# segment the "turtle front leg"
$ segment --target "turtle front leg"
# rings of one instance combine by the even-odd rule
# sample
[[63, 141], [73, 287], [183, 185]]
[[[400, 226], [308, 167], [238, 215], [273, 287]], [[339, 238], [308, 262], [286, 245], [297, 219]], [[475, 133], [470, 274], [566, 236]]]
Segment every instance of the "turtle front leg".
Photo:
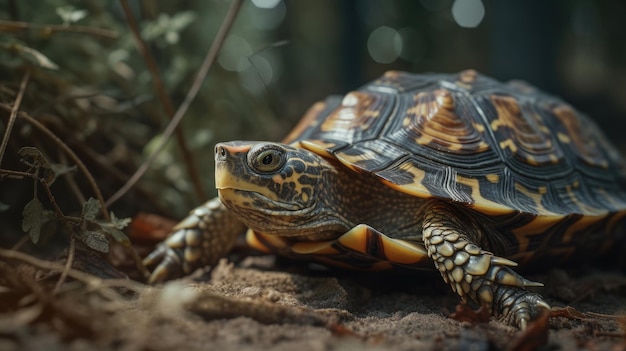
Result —
[[434, 261], [443, 278], [461, 298], [464, 303], [469, 299], [489, 308], [491, 314], [507, 323], [525, 329], [529, 321], [535, 319], [544, 308], [550, 308], [540, 295], [527, 291], [524, 287], [542, 286], [542, 284], [527, 280], [511, 269], [516, 263], [483, 250], [478, 243], [485, 243], [483, 227], [470, 218], [460, 217], [458, 213], [451, 205], [433, 200], [425, 214], [423, 224], [423, 238], [428, 254]]
[[176, 278], [192, 273], [195, 269], [205, 266], [213, 265], [230, 251], [234, 244], [238, 235], [244, 233], [246, 229], [222, 203], [217, 197], [191, 211], [189, 215], [174, 227], [166, 240], [160, 243], [155, 250], [144, 259], [143, 264], [148, 267], [156, 266], [149, 279], [150, 284]]

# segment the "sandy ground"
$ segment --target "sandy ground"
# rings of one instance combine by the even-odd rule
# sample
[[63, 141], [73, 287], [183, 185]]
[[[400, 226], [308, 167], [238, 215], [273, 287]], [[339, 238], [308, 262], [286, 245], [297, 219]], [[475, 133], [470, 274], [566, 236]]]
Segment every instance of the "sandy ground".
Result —
[[[449, 315], [457, 307], [458, 299], [435, 275], [358, 274], [351, 272], [310, 268], [310, 266], [286, 266], [269, 256], [247, 257], [235, 265], [224, 259], [212, 272], [195, 278], [176, 281], [155, 288], [142, 286], [103, 291], [96, 287], [70, 283], [52, 300], [37, 310], [38, 303], [3, 315], [0, 319], [0, 350], [249, 350], [530, 350], [541, 344], [540, 350], [626, 350], [625, 326], [626, 276], [594, 272], [572, 277], [561, 271], [530, 277], [544, 281], [554, 289], [542, 291], [556, 311], [548, 324], [539, 324], [524, 333], [493, 320], [481, 323], [481, 316], [465, 312], [455, 319]], [[581, 301], [566, 303], [563, 298]], [[23, 295], [19, 301], [28, 306]], [[562, 309], [569, 305], [576, 309]]]

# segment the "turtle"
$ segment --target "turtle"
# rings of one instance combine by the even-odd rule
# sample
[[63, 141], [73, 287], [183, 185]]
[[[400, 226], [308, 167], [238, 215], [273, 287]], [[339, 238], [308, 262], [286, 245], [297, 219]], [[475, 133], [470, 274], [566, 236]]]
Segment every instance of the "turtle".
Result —
[[217, 197], [192, 211], [143, 262], [149, 267], [156, 266], [149, 280], [153, 283], [185, 275], [202, 266], [213, 265], [230, 250], [238, 235], [245, 232], [248, 245], [263, 252], [348, 268], [375, 272], [398, 267], [416, 271], [436, 269], [464, 303], [484, 305], [496, 319], [523, 329], [551, 306], [533, 288], [543, 284], [526, 279], [516, 269], [516, 265], [555, 265], [576, 258], [586, 258], [606, 251], [623, 242], [626, 210], [626, 168], [624, 160], [598, 127], [586, 116], [562, 100], [521, 81], [501, 82], [472, 70], [457, 72], [419, 74], [391, 71], [345, 96], [333, 95], [313, 105], [282, 142], [239, 141], [219, 143], [215, 147]]

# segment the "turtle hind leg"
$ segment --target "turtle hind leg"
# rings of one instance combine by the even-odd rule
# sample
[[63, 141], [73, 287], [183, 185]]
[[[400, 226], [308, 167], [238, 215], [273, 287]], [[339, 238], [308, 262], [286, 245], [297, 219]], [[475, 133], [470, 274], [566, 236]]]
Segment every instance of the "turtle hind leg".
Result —
[[484, 242], [482, 227], [472, 220], [460, 219], [453, 208], [448, 204], [433, 200], [425, 212], [422, 231], [424, 243], [428, 253], [444, 279], [461, 298], [465, 303], [468, 298], [488, 308], [494, 316], [509, 324], [525, 329], [528, 323], [540, 315], [542, 309], [550, 307], [540, 295], [527, 291], [525, 287], [542, 286], [542, 284], [525, 279], [511, 268], [517, 263], [495, 255], [480, 248], [477, 243]]

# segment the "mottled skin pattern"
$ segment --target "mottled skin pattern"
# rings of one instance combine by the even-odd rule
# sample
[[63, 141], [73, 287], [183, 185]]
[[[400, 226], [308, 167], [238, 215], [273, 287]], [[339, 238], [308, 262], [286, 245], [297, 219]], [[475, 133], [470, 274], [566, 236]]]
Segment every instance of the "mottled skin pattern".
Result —
[[626, 214], [626, 169], [623, 160], [593, 123], [565, 103], [521, 83], [502, 84], [469, 70], [455, 75], [415, 75], [392, 71], [344, 98], [332, 97], [313, 106], [283, 144], [260, 142], [230, 142], [216, 145], [216, 182], [222, 206], [215, 199], [196, 210], [176, 228], [172, 236], [145, 260], [146, 264], [157, 266], [150, 280], [154, 282], [186, 274], [225, 255], [235, 236], [248, 227], [247, 243], [260, 250], [296, 258], [306, 258], [350, 268], [379, 270], [400, 266], [413, 269], [432, 269], [432, 263], [463, 301], [472, 300], [489, 308], [496, 317], [523, 329], [543, 308], [550, 308], [540, 296], [525, 289], [542, 284], [526, 280], [513, 269], [519, 263], [554, 263], [603, 252], [624, 239], [624, 218]]
[[[216, 147], [216, 183], [220, 199], [225, 206], [235, 212], [238, 218], [248, 227], [267, 234], [284, 237], [296, 236], [310, 240], [322, 240], [336, 237], [338, 233], [345, 233], [346, 228], [340, 215], [333, 213], [334, 208], [328, 206], [319, 200], [328, 196], [328, 178], [332, 178], [334, 167], [329, 167], [325, 160], [314, 154], [283, 145], [264, 143], [252, 145], [248, 142], [219, 143]], [[280, 171], [261, 172], [254, 167], [259, 154], [262, 158], [266, 153], [275, 159], [281, 158], [284, 163], [280, 167]]]

